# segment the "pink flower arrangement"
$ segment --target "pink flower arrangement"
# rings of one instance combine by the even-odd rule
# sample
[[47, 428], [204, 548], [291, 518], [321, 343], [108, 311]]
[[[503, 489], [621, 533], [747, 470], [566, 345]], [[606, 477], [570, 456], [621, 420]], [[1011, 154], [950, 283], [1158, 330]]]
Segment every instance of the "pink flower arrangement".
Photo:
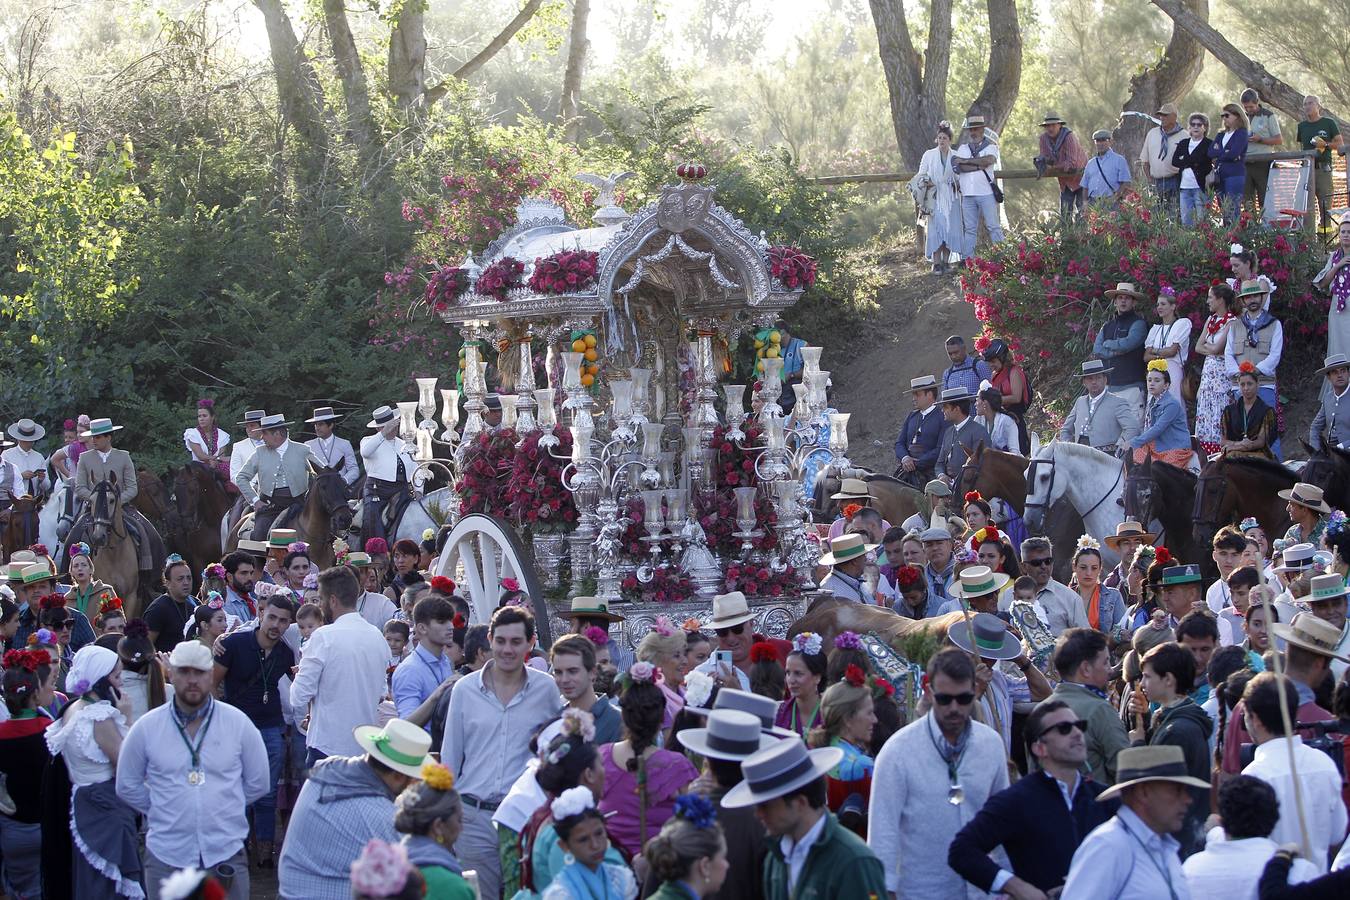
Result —
[[400, 893], [406, 884], [411, 867], [406, 851], [402, 845], [388, 843], [373, 837], [366, 845], [358, 858], [350, 864], [351, 886], [360, 895], [374, 897], [389, 897]]
[[585, 289], [593, 283], [598, 273], [598, 253], [584, 250], [561, 251], [547, 257], [536, 259], [534, 270], [529, 280], [529, 287], [536, 292], [546, 294], [557, 294], [572, 293]]
[[[558, 430], [559, 446], [550, 453], [538, 443], [545, 432], [541, 430], [527, 434], [519, 448], [514, 448], [503, 496], [508, 508], [508, 518], [535, 534], [569, 532], [576, 526], [577, 510], [571, 493], [562, 485], [561, 476], [562, 469], [571, 452], [572, 437], [569, 431]], [[560, 460], [552, 454], [562, 455]]]
[[815, 283], [817, 275], [817, 261], [796, 247], [788, 246], [773, 246], [768, 249], [771, 275], [790, 289], [811, 287]]
[[453, 302], [455, 297], [467, 289], [468, 283], [467, 272], [461, 267], [443, 266], [436, 269], [428, 280], [425, 291], [425, 300], [438, 312], [444, 311]]
[[795, 570], [790, 566], [781, 572], [775, 572], [767, 566], [762, 566], [752, 563], [734, 563], [728, 567], [725, 582], [726, 592], [740, 591], [749, 596], [772, 596], [795, 595], [799, 590], [797, 583]]
[[634, 682], [650, 682], [654, 681], [656, 672], [655, 668], [650, 662], [640, 661], [634, 663], [630, 668], [628, 673]]
[[594, 644], [598, 647], [606, 646], [609, 640], [609, 636], [607, 630], [599, 626], [588, 626], [583, 634]]
[[[627, 576], [620, 582], [620, 594], [626, 602], [669, 604], [686, 602], [694, 596], [695, 586], [691, 578], [672, 565], [662, 565], [655, 567], [651, 581], [644, 584], [633, 573]], [[674, 626], [662, 616], [657, 622], [665, 621], [665, 626], [674, 634]], [[661, 633], [659, 624], [653, 626], [653, 630]]]
[[503, 257], [490, 265], [482, 271], [475, 286], [475, 293], [480, 296], [490, 297], [504, 303], [510, 290], [521, 286], [523, 277], [524, 263], [512, 257]]
[[480, 512], [505, 518], [510, 518], [510, 504], [506, 495], [516, 453], [514, 429], [503, 428], [495, 431], [482, 431], [465, 447], [460, 479], [455, 483], [455, 492], [460, 495], [461, 514]]

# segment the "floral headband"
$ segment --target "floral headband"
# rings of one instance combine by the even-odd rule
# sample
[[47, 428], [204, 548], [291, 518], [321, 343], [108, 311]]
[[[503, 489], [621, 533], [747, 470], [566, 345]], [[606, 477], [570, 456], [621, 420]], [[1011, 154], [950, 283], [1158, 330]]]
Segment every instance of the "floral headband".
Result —
[[563, 791], [552, 803], [550, 807], [554, 820], [558, 821], [583, 814], [595, 808], [595, 798], [590, 788], [585, 786], [579, 786]]
[[896, 581], [899, 588], [903, 590], [919, 582], [922, 578], [922, 573], [917, 567], [905, 565], [900, 567], [896, 571]]
[[28, 548], [36, 557], [49, 557], [48, 547], [42, 543], [34, 543]]
[[777, 651], [774, 645], [766, 641], [753, 643], [751, 650], [750, 655], [752, 663], [767, 662], [777, 662], [778, 658]]
[[302, 541], [295, 541], [287, 546], [287, 552], [290, 553], [308, 554], [309, 550], [309, 544]]
[[90, 546], [84, 542], [77, 542], [68, 548], [68, 556], [72, 559], [78, 556], [82, 556], [91, 559], [92, 553]]
[[1239, 523], [1239, 530], [1244, 533], [1261, 527], [1259, 521], [1254, 517], [1246, 517]]
[[955, 560], [960, 563], [971, 563], [979, 561], [977, 553], [969, 549], [969, 547], [963, 547], [954, 553]]
[[210, 398], [198, 399], [197, 408], [200, 409], [213, 410], [216, 402]]
[[204, 604], [214, 610], [224, 609], [224, 597], [218, 592], [213, 590], [208, 592], [207, 598]]
[[49, 664], [51, 658], [45, 650], [9, 650], [4, 653], [3, 658], [0, 662], [0, 666], [7, 670], [17, 668], [21, 668], [29, 672], [35, 672], [39, 666]]
[[1101, 544], [1095, 538], [1088, 534], [1083, 534], [1078, 539], [1075, 546], [1075, 552], [1092, 551], [1100, 552]]
[[46, 628], [40, 628], [27, 637], [26, 644], [31, 647], [42, 645], [51, 645], [55, 643], [55, 637], [53, 632]]
[[1154, 372], [1167, 372], [1167, 361], [1164, 359], [1154, 359], [1149, 361], [1146, 367], [1147, 371]]
[[651, 631], [662, 637], [669, 637], [675, 635], [677, 630], [672, 621], [664, 615], [661, 615], [656, 617], [651, 627]]
[[519, 592], [521, 588], [518, 580], [510, 577], [505, 577], [500, 580], [500, 586], [504, 591]]
[[119, 613], [123, 613], [124, 609], [124, 604], [122, 598], [115, 596], [103, 598], [100, 602], [98, 614], [104, 616], [114, 612]]
[[689, 793], [676, 796], [674, 807], [674, 816], [688, 822], [699, 830], [714, 828], [717, 824], [716, 808], [710, 800], [698, 794]]
[[983, 501], [984, 499], [979, 491], [977, 490], [968, 492], [964, 496], [964, 502], [968, 504], [977, 501]]
[[627, 675], [631, 682], [655, 683], [659, 680], [658, 676], [658, 672], [654, 665], [649, 662], [641, 661], [632, 664], [628, 670]]
[[227, 579], [228, 574], [224, 566], [219, 563], [214, 563], [207, 566], [202, 573], [202, 580], [219, 580], [223, 581]]
[[859, 635], [854, 631], [844, 630], [835, 635], [832, 646], [836, 649], [850, 649], [859, 650], [863, 649]]
[[803, 632], [794, 637], [793, 642], [794, 652], [813, 656], [821, 654], [823, 643], [821, 635], [811, 632]]
[[421, 766], [421, 776], [424, 783], [433, 790], [448, 791], [452, 789], [454, 784], [454, 775], [447, 766], [429, 760]]
[[974, 536], [974, 541], [977, 545], [987, 542], [996, 542], [1000, 541], [1001, 536], [997, 528], [991, 524], [978, 530]]
[[66, 605], [65, 597], [59, 594], [53, 593], [41, 596], [39, 599], [38, 606], [40, 610], [48, 610], [64, 608]]

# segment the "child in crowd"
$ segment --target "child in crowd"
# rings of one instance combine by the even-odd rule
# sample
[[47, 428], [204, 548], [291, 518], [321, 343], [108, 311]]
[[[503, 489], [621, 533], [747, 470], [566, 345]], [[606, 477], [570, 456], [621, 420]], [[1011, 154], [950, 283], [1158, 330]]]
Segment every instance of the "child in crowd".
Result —
[[1021, 576], [1014, 581], [1013, 590], [1013, 598], [1014, 602], [1020, 602], [1035, 605], [1036, 585], [1034, 580], [1028, 576]]
[[1243, 565], [1233, 570], [1226, 579], [1231, 605], [1218, 611], [1219, 618], [1228, 619], [1234, 635], [1240, 633], [1250, 604], [1250, 591], [1260, 583], [1260, 575], [1255, 567]]
[[121, 598], [111, 597], [100, 601], [98, 614], [94, 621], [94, 628], [96, 637], [101, 637], [106, 634], [124, 634], [127, 622]]
[[570, 860], [557, 874], [542, 894], [543, 900], [582, 900], [593, 897], [609, 897], [631, 900], [637, 896], [637, 884], [632, 872], [625, 866], [604, 861], [609, 842], [604, 820], [590, 787], [579, 786], [565, 791], [551, 803], [554, 828]]
[[397, 619], [390, 619], [384, 626], [383, 633], [390, 650], [389, 669], [391, 673], [408, 655], [411, 633], [408, 623]]
[[306, 602], [299, 607], [296, 616], [296, 622], [300, 637], [300, 644], [298, 649], [303, 650], [304, 645], [312, 634], [323, 624], [323, 616], [321, 608], [316, 603]]

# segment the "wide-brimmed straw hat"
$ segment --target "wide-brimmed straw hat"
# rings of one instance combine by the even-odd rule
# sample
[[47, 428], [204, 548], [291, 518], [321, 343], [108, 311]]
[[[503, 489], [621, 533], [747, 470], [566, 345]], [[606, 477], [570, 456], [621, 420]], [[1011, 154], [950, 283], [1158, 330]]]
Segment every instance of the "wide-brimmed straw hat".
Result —
[[1276, 637], [1314, 653], [1344, 662], [1350, 662], [1350, 658], [1336, 651], [1341, 637], [1341, 630], [1308, 612], [1297, 613], [1289, 624], [1271, 624], [1269, 629]]
[[708, 714], [707, 727], [685, 729], [678, 732], [677, 736], [682, 746], [702, 756], [724, 760], [739, 761], [774, 744], [778, 739], [763, 732], [760, 719], [752, 714], [732, 709], [715, 709]]
[[45, 428], [30, 418], [22, 418], [7, 428], [7, 433], [16, 440], [36, 442], [42, 439], [46, 434]]
[[819, 564], [823, 566], [832, 566], [847, 562], [854, 559], [865, 557], [866, 553], [876, 549], [877, 545], [866, 543], [862, 535], [855, 533], [848, 533], [832, 539], [830, 543], [831, 550], [820, 558]]
[[572, 599], [571, 605], [566, 617], [571, 618], [604, 619], [610, 622], [620, 622], [625, 621], [624, 617], [610, 611], [607, 601], [600, 597], [588, 596], [578, 596]]
[[353, 731], [354, 738], [364, 751], [391, 769], [420, 780], [422, 765], [428, 760], [431, 747], [431, 736], [426, 730], [401, 719], [396, 718], [391, 720], [382, 728], [370, 725], [357, 726]]
[[988, 566], [971, 566], [962, 570], [954, 587], [955, 592], [958, 596], [967, 598], [984, 596], [1001, 590], [1012, 580], [1007, 574], [993, 572]]
[[1136, 299], [1147, 300], [1147, 295], [1138, 289], [1134, 283], [1130, 282], [1119, 282], [1114, 289], [1107, 290], [1104, 295], [1107, 299], [1113, 299], [1117, 296], [1122, 295], [1130, 296]]
[[1323, 367], [1317, 370], [1317, 374], [1325, 374], [1334, 369], [1350, 367], [1350, 357], [1343, 353], [1337, 353], [1325, 357]]
[[840, 500], [854, 499], [867, 500], [872, 499], [867, 483], [861, 479], [853, 478], [844, 478], [841, 482], [839, 491], [831, 495], [831, 499]]
[[726, 793], [721, 802], [725, 808], [739, 808], [756, 805], [785, 795], [800, 787], [824, 776], [843, 759], [843, 751], [837, 746], [808, 750], [801, 740], [781, 740], [743, 760], [741, 766], [745, 779]]
[[1310, 592], [1306, 599], [1308, 603], [1326, 602], [1346, 596], [1348, 592], [1344, 576], [1334, 572], [1326, 574], [1315, 576], [1310, 580]]
[[1324, 492], [1322, 488], [1308, 483], [1298, 482], [1291, 489], [1279, 491], [1277, 495], [1281, 498], [1321, 513], [1328, 514], [1332, 512], [1331, 508], [1327, 505], [1324, 499]]
[[1123, 539], [1137, 540], [1143, 543], [1152, 544], [1158, 536], [1145, 530], [1141, 523], [1133, 520], [1127, 520], [1117, 525], [1115, 535], [1106, 537], [1103, 542], [1107, 547], [1113, 550], [1118, 550], [1119, 543]]
[[1116, 783], [1097, 796], [1097, 801], [1102, 802], [1116, 796], [1127, 787], [1151, 781], [1167, 781], [1199, 788], [1210, 788], [1210, 783], [1189, 775], [1183, 750], [1179, 745], [1158, 744], [1149, 746], [1129, 747], [1121, 750], [1117, 757]]
[[749, 608], [747, 599], [743, 592], [736, 591], [725, 594], [716, 595], [713, 600], [713, 608], [712, 617], [708, 624], [710, 628], [717, 629], [728, 628], [750, 621], [754, 618], [754, 613]]
[[1305, 571], [1313, 567], [1315, 560], [1316, 548], [1310, 543], [1299, 543], [1285, 548], [1281, 554], [1282, 564], [1272, 570], [1277, 573]]
[[[966, 620], [953, 623], [948, 630], [948, 639], [960, 649], [987, 659], [1002, 660], [1014, 659], [1022, 654], [1021, 642], [1009, 631], [1006, 623], [995, 615], [987, 613], [976, 613], [970, 617], [968, 630]], [[973, 642], [969, 632], [974, 632]]]
[[90, 420], [90, 425], [88, 430], [81, 432], [81, 439], [104, 435], [109, 435], [115, 432], [123, 429], [123, 426], [113, 424], [109, 418], [96, 418]]

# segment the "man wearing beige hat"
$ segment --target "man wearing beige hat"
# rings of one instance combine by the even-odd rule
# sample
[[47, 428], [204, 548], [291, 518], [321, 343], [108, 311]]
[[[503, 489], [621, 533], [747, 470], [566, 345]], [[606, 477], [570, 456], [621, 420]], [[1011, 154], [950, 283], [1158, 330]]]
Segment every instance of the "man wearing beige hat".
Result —
[[161, 882], [177, 870], [189, 867], [211, 870], [224, 864], [235, 873], [227, 897], [244, 900], [250, 896], [245, 842], [249, 832], [247, 806], [267, 794], [269, 783], [269, 756], [259, 731], [240, 708], [213, 699], [213, 658], [210, 648], [198, 641], [177, 643], [168, 659], [174, 699], [142, 715], [125, 736], [117, 761], [116, 789], [119, 797], [146, 818], [145, 874], [149, 898], [159, 898]]
[[1072, 221], [1075, 207], [1079, 216], [1083, 214], [1086, 200], [1081, 181], [1084, 167], [1087, 162], [1087, 153], [1065, 121], [1056, 112], [1049, 112], [1044, 116], [1040, 126], [1042, 130], [1039, 140], [1039, 155], [1034, 161], [1040, 175], [1056, 175], [1060, 189], [1060, 214], [1062, 222]]
[[820, 565], [832, 567], [831, 573], [820, 585], [821, 589], [831, 591], [838, 599], [870, 604], [872, 600], [870, 589], [866, 587], [862, 579], [868, 552], [875, 550], [878, 545], [865, 543], [862, 535], [851, 533], [832, 539], [830, 551], [820, 558]]
[[0, 458], [12, 465], [18, 478], [20, 491], [14, 496], [28, 495], [37, 498], [44, 497], [51, 492], [51, 483], [47, 473], [47, 461], [45, 456], [33, 447], [46, 436], [45, 429], [31, 419], [24, 418], [10, 426], [6, 433], [17, 443], [0, 453]]
[[[695, 670], [714, 676], [723, 684], [731, 685], [733, 677], [740, 688], [748, 693], [751, 689], [748, 673], [751, 664], [750, 651], [754, 642], [754, 613], [749, 608], [747, 599], [741, 591], [714, 596], [712, 618], [708, 624], [717, 634], [717, 650]], [[729, 653], [730, 665], [725, 662]]]
[[1342, 352], [1325, 357], [1323, 367], [1317, 372], [1325, 376], [1325, 385], [1322, 390], [1320, 405], [1309, 429], [1308, 442], [1314, 451], [1322, 450], [1326, 445], [1345, 450], [1350, 439], [1350, 359]]
[[1292, 488], [1277, 492], [1278, 496], [1286, 501], [1286, 511], [1293, 523], [1285, 533], [1284, 538], [1295, 543], [1308, 543], [1319, 546], [1327, 525], [1327, 518], [1333, 511], [1325, 501], [1323, 489], [1318, 486], [1298, 481]]
[[1192, 789], [1209, 789], [1209, 783], [1188, 775], [1183, 750], [1173, 744], [1126, 748], [1118, 754], [1117, 783], [1098, 795], [1098, 803], [1119, 797], [1121, 805], [1116, 815], [1090, 833], [1074, 855], [1061, 898], [1065, 900], [1095, 900], [1102, 897], [1118, 900], [1186, 900], [1190, 897], [1179, 854], [1180, 845], [1171, 834], [1180, 829], [1193, 802]]
[[[1338, 631], [1341, 637], [1334, 648], [1335, 653], [1350, 660], [1350, 625], [1347, 621], [1347, 591], [1344, 577], [1337, 573], [1331, 573], [1312, 577], [1310, 594], [1303, 598], [1312, 614]], [[1347, 661], [1333, 657], [1331, 667], [1334, 677], [1339, 681], [1347, 669]]]
[[1157, 113], [1161, 120], [1159, 125], [1148, 131], [1138, 157], [1141, 173], [1146, 174], [1158, 198], [1170, 209], [1175, 210], [1178, 204], [1180, 187], [1180, 174], [1178, 169], [1171, 164], [1177, 142], [1185, 140], [1184, 130], [1179, 121], [1179, 109], [1175, 103], [1167, 102], [1158, 107]]
[[308, 446], [290, 441], [288, 429], [291, 424], [282, 414], [268, 414], [260, 422], [263, 444], [241, 468], [234, 480], [246, 502], [253, 505], [254, 517], [251, 540], [265, 541], [273, 527], [288, 510], [300, 508], [306, 500], [311, 470], [321, 465]]
[[921, 489], [922, 485], [933, 478], [939, 450], [947, 424], [937, 405], [938, 382], [934, 375], [925, 375], [910, 379], [910, 386], [913, 408], [904, 423], [895, 444], [895, 453], [898, 463], [896, 477], [913, 487]]
[[965, 120], [964, 129], [969, 136], [951, 154], [953, 167], [959, 181], [964, 228], [961, 255], [963, 259], [974, 255], [977, 240], [979, 223], [983, 220], [992, 244], [1000, 243], [1004, 237], [998, 203], [995, 196], [995, 180], [992, 172], [1001, 165], [998, 144], [986, 134], [986, 119], [980, 115], [971, 115]]
[[1148, 299], [1133, 283], [1121, 282], [1103, 294], [1113, 305], [1116, 314], [1105, 321], [1094, 339], [1093, 356], [1102, 361], [1109, 372], [1107, 387], [1109, 391], [1125, 400], [1132, 409], [1138, 409], [1142, 413], [1145, 372], [1143, 349], [1148, 327], [1144, 319], [1135, 312], [1136, 301]]

